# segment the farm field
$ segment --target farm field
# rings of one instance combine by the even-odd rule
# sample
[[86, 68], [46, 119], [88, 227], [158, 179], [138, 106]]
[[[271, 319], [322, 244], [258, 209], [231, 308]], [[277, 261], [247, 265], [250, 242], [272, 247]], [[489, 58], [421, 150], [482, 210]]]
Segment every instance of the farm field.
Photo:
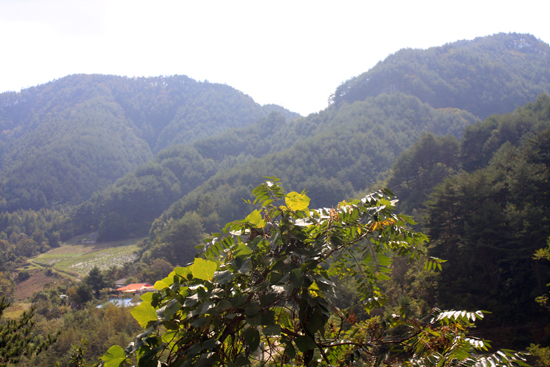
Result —
[[91, 269], [96, 266], [103, 270], [107, 269], [113, 266], [120, 266], [125, 263], [133, 261], [137, 258], [134, 252], [138, 249], [137, 242], [141, 239], [137, 238], [110, 242], [102, 243], [80, 243], [80, 238], [75, 238], [64, 244], [32, 259], [31, 263], [35, 265], [48, 268], [61, 273], [78, 278], [88, 274]]

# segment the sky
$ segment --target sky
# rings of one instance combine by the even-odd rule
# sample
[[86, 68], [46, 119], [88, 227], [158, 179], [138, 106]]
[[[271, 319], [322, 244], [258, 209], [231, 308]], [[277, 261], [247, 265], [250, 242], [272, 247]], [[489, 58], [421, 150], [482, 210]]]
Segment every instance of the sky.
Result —
[[451, 42], [505, 32], [529, 33], [550, 44], [550, 30], [547, 19], [550, 3], [542, 0], [504, 1], [465, 0], [461, 1], [390, 0], [364, 1], [280, 0], [276, 1], [140, 0], [0, 0], [0, 33], [2, 54], [0, 58], [0, 92], [17, 91], [77, 73], [134, 76], [186, 75], [196, 80], [227, 84], [250, 96], [260, 104], [277, 104], [304, 115], [327, 108], [329, 97], [341, 83], [368, 70], [391, 54], [403, 48], [429, 48]]

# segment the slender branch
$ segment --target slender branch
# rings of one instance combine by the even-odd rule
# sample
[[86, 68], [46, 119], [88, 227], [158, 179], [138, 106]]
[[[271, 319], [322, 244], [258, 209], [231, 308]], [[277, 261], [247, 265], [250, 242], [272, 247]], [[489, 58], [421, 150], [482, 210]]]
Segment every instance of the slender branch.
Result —
[[334, 343], [318, 343], [318, 345], [327, 348], [346, 345], [352, 345], [360, 347], [363, 347], [376, 345], [399, 344], [401, 344], [420, 334], [423, 330], [420, 330], [408, 337], [398, 340], [380, 341], [364, 343], [352, 342], [353, 341]]
[[323, 358], [326, 362], [328, 366], [330, 366], [330, 362], [327, 357], [325, 352], [324, 352], [323, 348], [319, 343], [315, 342]]

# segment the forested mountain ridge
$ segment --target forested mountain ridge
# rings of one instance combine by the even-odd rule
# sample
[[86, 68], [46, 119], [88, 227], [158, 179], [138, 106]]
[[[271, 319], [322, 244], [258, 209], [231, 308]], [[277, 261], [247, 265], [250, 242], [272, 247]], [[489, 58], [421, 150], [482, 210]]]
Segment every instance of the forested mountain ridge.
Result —
[[[473, 123], [476, 119], [474, 115], [457, 107], [461, 100], [452, 96], [455, 92], [465, 97], [473, 92], [465, 88], [458, 75], [477, 80], [484, 69], [490, 66], [504, 72], [501, 66], [513, 60], [515, 86], [511, 86], [510, 103], [506, 102], [505, 111], [511, 111], [526, 98], [524, 85], [550, 91], [550, 85], [544, 84], [544, 75], [550, 71], [550, 65], [545, 65], [547, 45], [534, 42], [535, 38], [528, 35], [500, 34], [471, 41], [462, 41], [427, 50], [402, 50], [390, 56], [382, 63], [389, 74], [376, 74], [384, 83], [391, 82], [393, 73], [400, 73], [405, 66], [429, 72], [454, 77], [445, 81], [446, 88], [452, 86], [453, 90], [439, 89], [442, 108], [435, 109], [421, 99], [426, 96], [408, 90], [413, 96], [402, 93], [394, 87], [380, 92], [388, 92], [365, 98], [356, 93], [356, 81], [380, 69], [380, 64], [362, 76], [352, 79], [337, 89], [336, 95], [356, 96], [358, 100], [336, 100], [329, 108], [292, 123], [273, 117], [253, 125], [195, 141], [191, 147], [177, 150], [182, 154], [178, 159], [173, 150], [169, 155], [171, 160], [187, 160], [191, 151], [195, 163], [187, 163], [185, 175], [177, 174], [167, 181], [167, 162], [156, 158], [158, 175], [150, 174], [137, 179], [131, 174], [97, 196], [79, 210], [78, 222], [84, 223], [86, 228], [98, 228], [100, 223], [109, 224], [109, 229], [103, 226], [100, 232], [117, 236], [124, 236], [141, 231], [172, 201], [183, 198], [161, 217], [180, 218], [188, 211], [197, 209], [202, 196], [209, 195], [219, 204], [220, 223], [242, 216], [245, 207], [239, 204], [239, 195], [247, 195], [253, 185], [258, 184], [265, 175], [281, 176], [291, 189], [308, 191], [315, 206], [326, 205], [361, 191], [376, 181], [378, 175], [390, 168], [395, 158], [425, 132], [460, 137], [465, 127]], [[486, 110], [483, 114], [498, 113], [498, 106], [489, 101], [502, 101], [502, 83], [509, 84], [506, 80], [500, 80], [495, 74], [477, 86], [486, 100], [481, 102]], [[156, 197], [154, 205], [139, 206], [141, 215], [129, 208], [136, 206], [131, 198], [137, 191], [151, 198]], [[517, 56], [518, 49], [527, 55], [535, 55], [535, 61]], [[439, 54], [439, 62], [433, 63], [433, 54]], [[517, 74], [519, 69], [525, 69], [524, 74]], [[196, 166], [195, 176], [189, 176]], [[538, 73], [533, 80], [532, 70]], [[141, 220], [132, 220], [137, 214]], [[512, 57], [509, 50], [516, 50]], [[146, 171], [153, 172], [151, 165]]]
[[4, 179], [1, 190], [6, 203], [3, 209], [10, 210], [47, 207], [58, 204], [77, 204], [86, 199], [95, 191], [110, 184], [127, 172], [151, 159], [156, 151], [177, 143], [189, 143], [233, 127], [246, 126], [275, 110], [285, 114], [289, 119], [299, 116], [274, 105], [259, 106], [249, 97], [228, 86], [196, 81], [184, 76], [137, 78], [97, 75], [72, 75], [61, 79], [16, 93], [11, 92], [0, 94], [0, 143], [1, 175]]
[[533, 101], [541, 93], [550, 91], [550, 46], [532, 35], [512, 33], [508, 34], [501, 33], [490, 36], [477, 38], [470, 41], [463, 40], [425, 50], [415, 49], [403, 49], [389, 56], [368, 71], [351, 79], [339, 86], [331, 98], [335, 106], [362, 100], [369, 96], [396, 91], [414, 95], [436, 108], [452, 107], [466, 110], [483, 119], [492, 114], [510, 112], [528, 102]]
[[221, 223], [238, 217], [246, 207], [239, 203], [239, 195], [246, 194], [250, 185], [260, 182], [266, 175], [276, 175], [284, 178], [290, 187], [297, 190], [306, 189], [316, 206], [328, 205], [338, 197], [351, 195], [375, 180], [378, 174], [388, 169], [397, 155], [416, 140], [424, 130], [459, 136], [464, 128], [475, 121], [474, 115], [455, 109], [434, 110], [414, 97], [397, 93], [392, 95], [383, 95], [337, 109], [328, 109], [293, 122], [285, 122], [284, 116], [274, 113], [250, 126], [198, 141], [189, 146], [172, 147], [160, 152], [155, 159], [131, 172], [81, 206], [75, 219], [81, 228], [98, 228], [102, 238], [119, 238], [144, 232], [153, 220], [178, 199], [194, 202], [190, 207], [186, 204], [181, 209], [162, 216], [178, 218], [189, 210], [195, 210], [204, 195], [212, 195], [219, 209]]
[[[535, 252], [546, 246], [549, 237], [550, 199], [549, 179], [550, 175], [550, 95], [544, 94], [535, 101], [517, 109], [511, 114], [495, 115], [467, 127], [460, 141], [451, 136], [439, 137], [428, 133], [397, 159], [385, 183], [401, 200], [400, 209], [407, 213], [413, 213], [431, 239], [430, 254], [448, 260], [438, 281], [438, 301], [441, 307], [480, 308], [494, 312], [482, 330], [492, 340], [507, 340], [526, 345], [542, 333], [542, 326], [550, 317], [549, 313], [534, 302], [535, 298], [546, 294], [545, 286], [550, 280], [550, 263], [534, 259]], [[504, 328], [496, 334], [494, 328]]]

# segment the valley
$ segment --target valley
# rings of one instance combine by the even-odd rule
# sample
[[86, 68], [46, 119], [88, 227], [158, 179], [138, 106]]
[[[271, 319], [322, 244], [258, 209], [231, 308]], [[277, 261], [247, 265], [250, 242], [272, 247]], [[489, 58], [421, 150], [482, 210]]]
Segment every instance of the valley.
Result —
[[[123, 350], [129, 342], [152, 343], [145, 352], [151, 360], [165, 357], [155, 343], [174, 346], [167, 338], [190, 330], [205, 331], [214, 320], [229, 328], [207, 347], [195, 347], [198, 358], [207, 358], [221, 344], [245, 365], [260, 354], [231, 350], [225, 338], [233, 332], [240, 348], [259, 350], [259, 340], [279, 346], [268, 349], [303, 358], [330, 358], [320, 353], [337, 331], [371, 336], [372, 346], [339, 350], [332, 358], [340, 364], [356, 351], [363, 364], [384, 350], [382, 339], [398, 336], [408, 327], [421, 336], [436, 310], [467, 310], [446, 321], [454, 327], [433, 326], [434, 333], [454, 329], [440, 338], [464, 338], [481, 310], [491, 311], [469, 336], [492, 340], [485, 353], [510, 348], [542, 355], [550, 342], [547, 286], [550, 282], [550, 81], [550, 46], [530, 34], [502, 33], [425, 49], [405, 49], [395, 52], [366, 72], [342, 83], [332, 94], [328, 108], [304, 117], [275, 105], [258, 105], [251, 97], [227, 85], [196, 81], [183, 75], [141, 78], [76, 74], [24, 90], [0, 94], [0, 294], [13, 302], [2, 317], [16, 319], [32, 307], [36, 321], [34, 344], [61, 330], [57, 342], [40, 355], [22, 359], [20, 366], [69, 364], [79, 346], [88, 346], [82, 353], [89, 362], [108, 354], [113, 367], [136, 356]], [[146, 295], [140, 308], [96, 308], [119, 278], [131, 283], [159, 282], [157, 295]], [[317, 243], [317, 227], [336, 232], [325, 240], [328, 250]], [[297, 321], [307, 310], [318, 322], [303, 330]], [[277, 260], [277, 250], [299, 249], [299, 255]], [[331, 257], [345, 237], [350, 253]], [[217, 316], [243, 321], [237, 332]], [[352, 222], [346, 210], [354, 208], [365, 222]], [[162, 323], [148, 342], [139, 334]], [[405, 337], [398, 359], [411, 353]], [[218, 331], [212, 325], [211, 334], [201, 334], [206, 341]], [[253, 292], [242, 284], [263, 285]], [[267, 282], [255, 284], [265, 271]], [[318, 250], [299, 247], [308, 242]], [[268, 293], [279, 286], [287, 292]], [[241, 292], [251, 298], [236, 299]], [[371, 209], [361, 206], [372, 201]]]

